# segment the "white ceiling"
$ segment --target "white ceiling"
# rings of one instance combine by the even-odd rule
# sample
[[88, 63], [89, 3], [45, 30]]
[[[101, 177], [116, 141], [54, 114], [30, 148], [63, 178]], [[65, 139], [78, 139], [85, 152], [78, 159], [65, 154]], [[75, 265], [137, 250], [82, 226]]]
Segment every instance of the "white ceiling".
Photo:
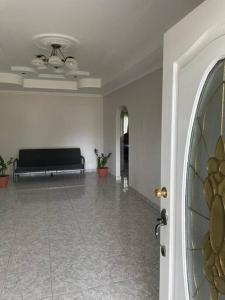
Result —
[[[40, 52], [32, 43], [32, 37], [38, 34], [47, 33], [56, 33], [69, 35], [80, 40], [81, 44], [77, 49], [73, 49], [69, 54], [75, 55], [82, 70], [91, 71], [91, 77], [97, 77], [102, 78], [103, 88], [90, 91], [97, 93], [106, 93], [115, 89], [138, 77], [142, 76], [162, 64], [162, 53], [163, 33], [204, 0], [62, 0], [0, 0], [0, 72], [10, 72], [11, 65], [29, 66], [34, 55]], [[0, 83], [0, 89], [5, 89], [6, 85]], [[88, 89], [82, 91], [87, 93]]]

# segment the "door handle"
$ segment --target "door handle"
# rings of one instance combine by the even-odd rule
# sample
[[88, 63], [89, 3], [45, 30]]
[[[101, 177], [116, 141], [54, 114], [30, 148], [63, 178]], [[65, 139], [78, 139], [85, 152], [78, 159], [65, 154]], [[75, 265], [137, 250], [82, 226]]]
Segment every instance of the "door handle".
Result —
[[159, 188], [155, 189], [155, 193], [154, 191], [155, 197], [159, 198], [163, 198], [161, 197], [166, 198], [167, 198], [167, 189], [165, 187]]
[[159, 235], [159, 231], [161, 230], [159, 230], [161, 226], [164, 226], [162, 222], [159, 222], [155, 227], [155, 231], [154, 229], [156, 239], [158, 239]]
[[156, 226], [155, 227], [155, 231], [154, 229], [156, 239], [158, 239], [160, 230], [160, 227], [163, 226], [167, 225], [167, 219], [168, 221], [167, 213], [165, 209], [164, 208], [161, 212], [160, 218], [157, 219], [158, 222]]

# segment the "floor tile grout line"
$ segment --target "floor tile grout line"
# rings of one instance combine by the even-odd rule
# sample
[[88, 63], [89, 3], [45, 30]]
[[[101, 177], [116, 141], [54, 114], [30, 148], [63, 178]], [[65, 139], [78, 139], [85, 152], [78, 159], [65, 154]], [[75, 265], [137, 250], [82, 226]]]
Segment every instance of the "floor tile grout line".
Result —
[[[90, 259], [92, 259], [89, 254], [89, 253], [88, 249], [87, 244], [82, 231], [80, 225], [78, 221], [77, 223], [81, 236], [86, 249], [86, 253], [85, 256], [86, 256]], [[75, 210], [70, 197], [69, 196], [69, 201], [71, 205], [72, 209], [74, 213], [75, 216]], [[96, 269], [95, 268], [96, 277], [97, 275]]]
[[[135, 280], [145, 277], [147, 277], [147, 275], [142, 276], [138, 275], [138, 276], [131, 277], [124, 280], [113, 281], [109, 283], [105, 284], [101, 284], [94, 287], [87, 288], [86, 290], [96, 290], [98, 288], [103, 288], [111, 285], [112, 284], [119, 284], [126, 283], [126, 282]], [[71, 293], [61, 293], [63, 294], [59, 293], [61, 294], [57, 294], [57, 296], [62, 296], [66, 295]], [[82, 295], [83, 294], [85, 290], [81, 290]]]
[[49, 217], [48, 212], [49, 208], [48, 203], [48, 199], [46, 199], [46, 206], [47, 222], [47, 226], [48, 236], [49, 252], [49, 268], [50, 272], [51, 288], [51, 292], [52, 296], [51, 296], [53, 300], [53, 275], [52, 266], [51, 251], [51, 242], [50, 238], [49, 225]]
[[[52, 266], [51, 251], [51, 243], [49, 229], [49, 219], [48, 221], [48, 229], [49, 241], [49, 245], [50, 253], [49, 251], [50, 258], [51, 272], [50, 270], [51, 276], [51, 284], [52, 296], [52, 300], [54, 296], [54, 294], [52, 284], [52, 279], [53, 281], [52, 274], [53, 274], [52, 270]], [[70, 197], [68, 195], [67, 187], [65, 187], [65, 193], [66, 197], [70, 204], [71, 209], [72, 207], [72, 209], [74, 213], [74, 208], [71, 201]], [[78, 222], [74, 222], [73, 220], [74, 225], [77, 224], [83, 241], [85, 244], [85, 241]], [[78, 185], [81, 186], [85, 186], [83, 185]], [[62, 294], [60, 295], [64, 295], [66, 294]]]
[[[146, 224], [141, 222], [137, 222], [138, 218], [141, 218], [141, 213], [145, 211], [143, 209], [147, 208], [148, 210], [149, 206], [147, 205], [143, 205], [139, 199], [131, 199], [132, 197], [130, 195], [124, 196], [121, 190], [117, 190], [117, 193], [113, 192], [115, 189], [115, 184], [107, 184], [102, 187], [95, 183], [94, 185], [91, 181], [91, 187], [89, 184], [89, 180], [83, 186], [88, 186], [88, 189], [82, 189], [83, 193], [87, 194], [86, 191], [91, 192], [85, 200], [92, 202], [92, 199], [95, 203], [95, 197], [98, 197], [98, 195], [101, 195], [101, 190], [103, 195], [99, 201], [102, 205], [96, 207], [98, 213], [99, 208], [105, 208], [101, 211], [104, 213], [104, 209], [108, 208], [113, 210], [119, 207], [110, 206], [108, 207], [108, 204], [113, 201], [117, 202], [122, 204], [121, 208], [119, 205], [120, 211], [122, 208], [122, 213], [126, 208], [126, 202], [128, 203], [130, 208], [133, 209], [129, 215], [124, 214], [126, 218], [128, 215], [130, 222], [134, 212], [135, 221], [134, 225], [139, 227]], [[83, 225], [82, 219], [79, 218], [79, 214], [77, 214], [77, 208], [79, 208], [79, 205], [83, 206], [82, 202], [79, 201], [77, 207], [77, 202], [73, 200], [73, 195], [79, 198], [80, 192], [77, 193], [75, 188], [71, 190], [66, 187], [63, 187], [63, 193], [59, 190], [51, 195], [57, 195], [57, 200], [63, 200], [59, 202], [60, 204], [57, 209], [57, 214], [59, 214], [56, 219], [56, 224], [58, 224], [58, 217], [60, 222], [61, 210], [62, 208], [63, 216], [66, 217], [67, 219], [67, 214], [64, 215], [64, 200], [68, 200], [66, 206], [66, 211], [73, 210], [72, 213], [69, 213], [68, 216], [71, 220], [71, 217], [73, 221], [68, 223], [71, 227], [71, 232], [73, 232], [74, 228], [78, 235], [80, 243], [78, 255], [76, 255], [78, 261], [80, 256], [84, 260], [86, 255], [87, 258], [92, 258], [91, 247], [89, 251], [89, 241], [86, 237], [86, 227], [81, 226]], [[99, 270], [100, 272], [103, 271], [102, 275], [99, 279], [104, 279], [100, 281], [97, 277], [95, 281], [94, 280], [92, 285], [88, 284], [84, 285], [80, 291], [82, 300], [83, 298], [87, 299], [89, 294], [88, 290], [89, 291], [97, 289], [97, 293], [101, 293], [96, 295], [103, 296], [107, 298], [108, 292], [105, 294], [106, 290], [100, 288], [105, 286], [111, 282], [113, 284], [125, 282], [131, 280], [138, 279], [139, 275], [135, 276], [133, 272], [122, 275], [118, 274], [119, 278], [116, 274], [109, 272], [111, 273], [105, 276], [111, 275], [109, 279], [109, 277], [105, 278], [110, 280], [104, 280], [105, 273], [104, 272], [104, 264]], [[47, 226], [46, 235], [46, 239], [48, 236], [48, 246], [46, 254], [48, 259], [49, 256], [49, 264], [46, 266], [50, 269], [51, 291], [51, 297], [55, 296], [54, 295], [54, 283], [52, 273], [54, 273], [54, 246], [52, 242], [52, 236], [53, 232], [51, 230], [51, 225], [55, 223], [54, 219], [52, 223], [51, 215], [48, 210], [49, 209], [51, 213], [53, 208], [54, 211], [54, 204], [52, 207], [51, 199], [54, 200], [55, 196], [51, 197], [46, 197], [46, 201], [43, 201], [43, 205], [45, 208], [46, 214], [44, 222]], [[98, 272], [97, 266], [98, 262], [98, 252], [96, 252], [96, 262], [94, 258], [94, 264], [91, 264], [91, 269], [93, 273], [95, 279], [96, 268]], [[103, 254], [111, 253], [112, 254], [118, 252], [117, 254], [106, 257], [106, 262], [108, 257], [117, 257], [119, 252], [117, 250], [112, 252], [110, 249], [106, 248], [102, 253]], [[103, 240], [104, 243], [114, 237], [114, 231], [113, 231], [111, 236], [111, 229], [108, 237], [107, 234]], [[138, 272], [140, 275], [145, 273], [148, 277], [149, 268], [143, 269], [144, 272]], [[70, 294], [69, 290], [57, 290], [63, 292], [59, 294], [63, 295]], [[35, 298], [35, 300], [44, 300], [46, 293], [43, 293], [43, 296], [39, 298]], [[91, 206], [86, 207], [85, 205], [84, 215], [87, 210], [90, 211]], [[113, 215], [113, 219], [115, 216], [116, 221], [120, 214], [121, 213], [117, 214], [117, 213]], [[148, 261], [148, 256], [143, 255], [144, 260]], [[100, 213], [98, 216], [100, 219], [105, 216]], [[93, 225], [100, 220], [93, 219]], [[26, 201], [24, 203], [21, 209], [26, 208]], [[148, 218], [148, 213], [146, 214], [144, 213], [143, 217]], [[144, 228], [144, 232], [149, 232], [145, 226]], [[67, 222], [65, 218], [65, 224], [62, 221], [62, 225], [66, 225]], [[99, 251], [101, 246], [100, 244], [96, 249]], [[141, 255], [137, 250], [137, 258]], [[141, 285], [140, 284], [139, 280], [137, 280], [137, 286]], [[23, 218], [18, 218], [18, 221], [23, 221]], [[123, 239], [121, 241], [122, 245], [125, 243]], [[90, 295], [95, 294], [95, 292], [90, 292]], [[143, 246], [145, 243], [145, 239], [143, 239]], [[130, 232], [128, 233], [133, 233], [133, 228]], [[138, 228], [136, 232], [141, 232]], [[83, 249], [83, 254], [79, 251]], [[84, 251], [88, 246], [87, 252]], [[59, 197], [62, 193], [62, 199]], [[36, 195], [35, 191], [32, 195]], [[105, 207], [105, 199], [107, 204]], [[126, 252], [122, 254], [126, 256]], [[108, 222], [108, 219], [103, 218]], [[21, 213], [24, 211], [22, 210], [19, 212]], [[108, 211], [106, 211], [107, 215], [108, 217]], [[91, 220], [91, 227], [92, 225], [92, 218]], [[20, 236], [20, 229], [19, 231], [19, 238]], [[17, 207], [20, 209], [22, 206]], [[38, 200], [39, 198], [35, 199], [33, 200]], [[137, 214], [135, 211], [137, 208]], [[26, 212], [30, 212], [27, 209]], [[111, 223], [111, 217], [109, 221]], [[66, 253], [64, 257], [67, 257]], [[146, 291], [150, 291], [148, 288]], [[92, 192], [94, 197], [92, 197]], [[32, 208], [35, 209], [36, 206]], [[96, 213], [92, 216], [94, 217]], [[84, 221], [87, 219], [85, 217]], [[123, 232], [121, 236], [123, 237]], [[147, 238], [146, 242], [149, 240]], [[126, 262], [124, 268], [127, 264]], [[98, 291], [98, 286], [100, 289]], [[100, 191], [100, 194], [97, 192]], [[62, 232], [64, 237], [63, 230]], [[120, 264], [120, 261], [117, 263]], [[112, 282], [112, 278], [114, 281]], [[78, 187], [78, 185], [75, 186]], [[115, 227], [116, 230], [116, 224]], [[75, 256], [72, 257], [75, 258]], [[130, 262], [127, 263], [130, 264]], [[50, 298], [50, 292], [49, 295]], [[20, 297], [20, 295], [17, 296]], [[97, 237], [98, 239], [98, 234]], [[76, 278], [75, 281], [76, 283]]]
[[[83, 242], [86, 248], [86, 244], [85, 239], [80, 226], [79, 222], [76, 221], [77, 224], [79, 229], [80, 234], [82, 238]], [[72, 203], [71, 199], [68, 195], [68, 191], [66, 191], [66, 194], [69, 201], [71, 207], [74, 214], [75, 217], [75, 212], [74, 207]]]
[[81, 184], [79, 185], [62, 186], [48, 187], [38, 188], [40, 187], [27, 189], [26, 188], [22, 189], [22, 188], [17, 191], [21, 192], [25, 192], [40, 191], [44, 191], [55, 190], [68, 189], [80, 187], [86, 186], [83, 184]]
[[[79, 229], [81, 235], [87, 252], [87, 257], [92, 260], [92, 258], [90, 257], [86, 241], [85, 240], [85, 239], [80, 226], [79, 223], [80, 222], [77, 222]], [[70, 198], [69, 199], [73, 212], [74, 212], [74, 216], [75, 214], [75, 212], [74, 207]], [[94, 266], [94, 270], [96, 275], [96, 277], [98, 277], [98, 273], [96, 269], [96, 266]], [[83, 292], [82, 293], [83, 295]]]
[[[14, 229], [15, 229], [14, 236], [14, 243], [11, 248], [10, 251], [10, 253], [7, 261], [7, 265], [5, 269], [3, 283], [1, 294], [2, 295], [4, 291], [6, 283], [7, 276], [8, 276], [10, 259], [13, 257], [13, 251], [15, 248], [16, 237], [17, 237], [19, 225], [21, 224], [21, 218], [16, 214], [17, 222], [18, 222], [17, 227], [15, 222]], [[20, 293], [22, 300], [23, 298], [21, 291], [20, 289]], [[17, 192], [16, 195], [16, 200], [18, 200], [17, 196]], [[17, 209], [17, 204], [16, 207]], [[18, 214], [18, 211], [17, 212]]]

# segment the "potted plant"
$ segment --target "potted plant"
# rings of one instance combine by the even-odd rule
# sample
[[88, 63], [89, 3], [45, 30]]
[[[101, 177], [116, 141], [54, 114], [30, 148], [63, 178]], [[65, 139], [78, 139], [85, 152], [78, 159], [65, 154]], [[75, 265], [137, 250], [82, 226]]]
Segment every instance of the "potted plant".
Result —
[[102, 152], [100, 155], [97, 149], [94, 149], [95, 154], [97, 158], [97, 171], [99, 176], [102, 177], [106, 177], [108, 174], [108, 167], [106, 166], [109, 158], [110, 158], [111, 154], [112, 153], [108, 153], [108, 155], [104, 155]]
[[5, 174], [5, 173], [9, 165], [13, 163], [13, 158], [11, 158], [6, 162], [2, 157], [1, 155], [0, 158], [0, 188], [6, 188], [8, 185], [9, 177], [10, 176]]

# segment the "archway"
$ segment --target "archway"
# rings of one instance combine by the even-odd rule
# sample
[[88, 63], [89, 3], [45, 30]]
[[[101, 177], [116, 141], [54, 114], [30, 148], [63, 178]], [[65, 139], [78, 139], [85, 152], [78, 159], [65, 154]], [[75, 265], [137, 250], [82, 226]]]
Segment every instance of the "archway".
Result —
[[117, 126], [116, 150], [116, 175], [118, 179], [124, 178], [128, 178], [129, 172], [129, 119], [128, 110], [125, 106], [121, 106], [118, 111], [117, 113], [116, 122]]
[[128, 179], [129, 167], [129, 120], [128, 113], [127, 109], [123, 109], [121, 112], [120, 119], [121, 127], [120, 125], [121, 130], [120, 145], [120, 167], [121, 177], [127, 177]]

